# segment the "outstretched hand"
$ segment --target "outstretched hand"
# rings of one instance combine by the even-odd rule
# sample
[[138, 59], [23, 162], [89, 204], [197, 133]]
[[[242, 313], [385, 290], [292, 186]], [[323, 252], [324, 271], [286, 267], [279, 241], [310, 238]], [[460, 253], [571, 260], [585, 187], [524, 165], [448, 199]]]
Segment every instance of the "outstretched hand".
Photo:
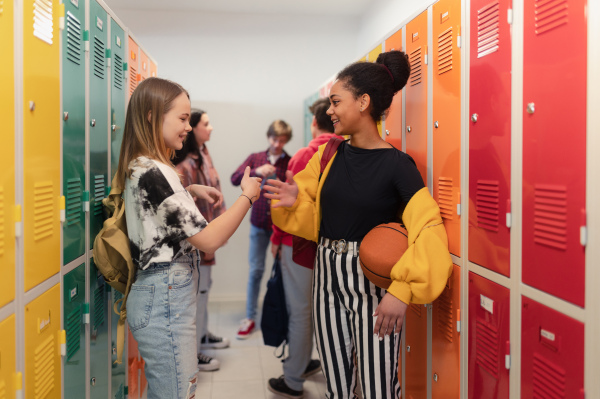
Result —
[[214, 207], [218, 207], [222, 205], [223, 201], [223, 196], [221, 192], [215, 188], [210, 186], [194, 184], [187, 187], [188, 190], [193, 197], [205, 200], [209, 203], [214, 205]]
[[264, 195], [266, 198], [279, 200], [279, 202], [272, 205], [273, 208], [282, 207], [291, 207], [296, 201], [298, 193], [298, 187], [293, 178], [293, 173], [290, 171], [286, 171], [286, 176], [287, 182], [271, 179], [267, 180], [267, 181], [263, 188], [267, 191]]
[[381, 341], [385, 335], [390, 335], [393, 333], [399, 333], [402, 327], [403, 321], [408, 305], [398, 299], [388, 292], [384, 296], [374, 312], [373, 316], [377, 318], [374, 329], [374, 334], [379, 336]]

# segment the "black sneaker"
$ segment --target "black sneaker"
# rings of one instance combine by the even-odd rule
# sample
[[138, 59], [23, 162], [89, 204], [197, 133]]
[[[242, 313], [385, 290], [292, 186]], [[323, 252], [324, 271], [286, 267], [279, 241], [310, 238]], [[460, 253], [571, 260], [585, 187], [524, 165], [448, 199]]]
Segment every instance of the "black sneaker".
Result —
[[297, 391], [292, 389], [288, 387], [284, 379], [283, 375], [278, 378], [271, 378], [268, 383], [268, 389], [272, 392], [279, 395], [289, 398], [303, 398], [303, 391]]
[[316, 359], [311, 359], [313, 360], [310, 360], [308, 365], [304, 372], [301, 376], [301, 378], [305, 379], [317, 373], [321, 370], [321, 364], [320, 360]]
[[221, 337], [216, 336], [209, 332], [201, 338], [201, 348], [218, 349], [223, 349], [229, 347], [230, 343], [229, 339]]
[[198, 367], [199, 371], [214, 371], [219, 369], [220, 367], [220, 362], [216, 359], [206, 355], [202, 353], [198, 353], [197, 355], [198, 361]]

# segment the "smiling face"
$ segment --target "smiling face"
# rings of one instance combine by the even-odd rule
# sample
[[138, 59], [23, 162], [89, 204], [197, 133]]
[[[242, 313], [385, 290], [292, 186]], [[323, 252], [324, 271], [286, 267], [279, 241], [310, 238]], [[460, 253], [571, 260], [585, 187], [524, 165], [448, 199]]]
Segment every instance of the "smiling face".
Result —
[[329, 98], [331, 104], [326, 114], [330, 116], [334, 126], [334, 132], [338, 135], [352, 135], [358, 127], [361, 115], [361, 102], [360, 98], [355, 98], [353, 93], [344, 87], [344, 84], [338, 80], [332, 85]]
[[191, 111], [190, 101], [185, 93], [182, 93], [173, 100], [171, 109], [165, 113], [163, 122], [162, 131], [166, 147], [175, 150], [180, 150], [187, 135], [192, 129], [189, 123], [189, 119]]
[[206, 142], [210, 140], [210, 137], [213, 130], [208, 114], [204, 113], [201, 118], [197, 125], [193, 129], [193, 133], [197, 143], [200, 147]]

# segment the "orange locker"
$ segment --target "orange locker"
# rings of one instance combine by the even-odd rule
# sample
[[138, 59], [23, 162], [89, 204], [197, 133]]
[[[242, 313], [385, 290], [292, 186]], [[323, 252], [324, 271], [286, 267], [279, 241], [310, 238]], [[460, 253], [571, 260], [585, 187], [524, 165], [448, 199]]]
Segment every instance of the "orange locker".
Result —
[[458, 327], [460, 320], [460, 283], [461, 267], [454, 265], [452, 274], [447, 283], [446, 287], [440, 296], [432, 305], [432, 398], [460, 398], [460, 332]]
[[140, 56], [140, 63], [139, 67], [140, 67], [139, 74], [140, 72], [141, 77], [140, 81], [144, 80], [150, 76], [150, 63], [149, 58], [146, 54], [141, 48], [139, 52]]
[[433, 55], [433, 95], [432, 99], [433, 103], [433, 195], [438, 203], [448, 235], [449, 250], [452, 254], [460, 256], [460, 171], [461, 131], [460, 114], [461, 108], [460, 101], [461, 81], [460, 77], [461, 69], [461, 51], [458, 44], [460, 33], [461, 9], [459, 0], [441, 0], [434, 4], [432, 9]]
[[4, 2], [0, 23], [0, 52], [2, 56], [0, 60], [0, 103], [0, 132], [2, 132], [2, 145], [0, 149], [0, 270], [2, 270], [3, 277], [0, 283], [0, 308], [15, 298], [15, 240], [14, 231], [15, 221], [14, 217], [15, 213], [13, 209], [15, 204], [15, 145], [14, 122], [15, 118], [14, 97], [14, 22], [13, 1]]
[[426, 186], [427, 184], [427, 71], [427, 58], [428, 54], [427, 43], [428, 26], [427, 21], [427, 10], [406, 25], [406, 50], [411, 66], [411, 74], [405, 88], [406, 94], [406, 133], [405, 137], [406, 151], [415, 161]]
[[427, 399], [427, 306], [415, 304], [410, 304], [406, 312], [405, 339], [405, 363], [403, 367], [405, 374], [405, 387], [402, 387], [403, 397], [411, 399]]
[[153, 77], [157, 77], [157, 66], [151, 59], [150, 61], [150, 76]]
[[23, 128], [24, 223], [25, 290], [27, 291], [60, 271], [60, 255], [61, 251], [60, 238], [61, 231], [60, 220], [60, 127], [60, 99], [59, 0], [23, 1], [23, 105]]
[[[385, 119], [386, 141], [391, 144], [399, 150], [402, 150], [402, 90], [395, 95], [389, 110], [388, 114]], [[402, 51], [403, 47], [402, 43], [403, 33], [402, 28], [385, 41], [385, 47], [386, 51], [398, 50]]]
[[15, 378], [14, 377], [16, 370], [16, 341], [15, 316], [14, 314], [0, 322], [0, 398], [14, 398], [16, 394]]
[[129, 98], [137, 86], [139, 81], [140, 77], [138, 77], [139, 73], [139, 47], [137, 43], [129, 36], [128, 43], [128, 51], [129, 55], [128, 57], [129, 79]]

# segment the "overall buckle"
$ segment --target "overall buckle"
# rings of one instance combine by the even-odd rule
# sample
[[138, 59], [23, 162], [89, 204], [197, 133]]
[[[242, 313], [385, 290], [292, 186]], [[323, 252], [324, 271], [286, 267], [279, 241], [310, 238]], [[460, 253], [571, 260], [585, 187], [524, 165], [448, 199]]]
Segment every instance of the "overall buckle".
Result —
[[347, 244], [344, 238], [339, 240], [335, 240], [331, 242], [331, 246], [335, 253], [339, 255], [343, 253], [347, 252]]

